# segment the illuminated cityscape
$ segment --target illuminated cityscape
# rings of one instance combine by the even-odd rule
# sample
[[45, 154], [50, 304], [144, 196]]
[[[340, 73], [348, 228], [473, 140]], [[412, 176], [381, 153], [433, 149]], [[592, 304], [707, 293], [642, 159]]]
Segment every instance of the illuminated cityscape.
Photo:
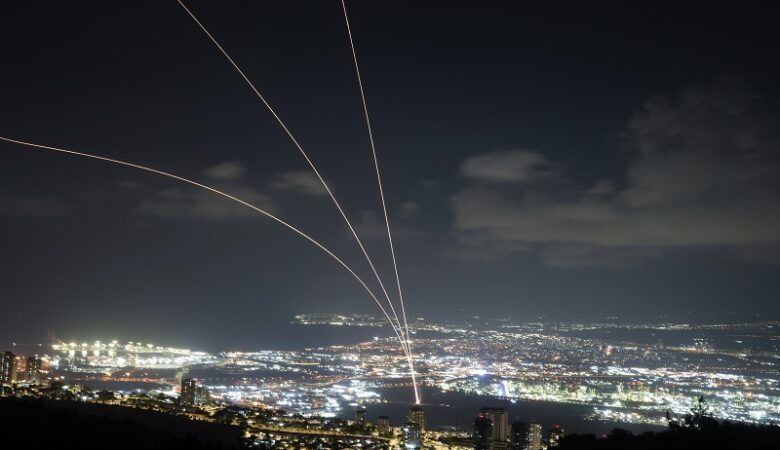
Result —
[[[759, 424], [780, 423], [780, 380], [775, 339], [780, 323], [764, 322], [709, 325], [674, 324], [558, 323], [521, 323], [472, 317], [456, 323], [437, 323], [418, 318], [412, 331], [417, 352], [415, 366], [426, 393], [442, 404], [455, 392], [486, 402], [480, 411], [458, 411], [465, 416], [460, 428], [442, 422], [428, 402], [409, 408], [404, 417], [387, 415], [388, 405], [398, 401], [394, 390], [409, 394], [410, 382], [403, 355], [391, 338], [376, 337], [365, 342], [292, 351], [268, 350], [252, 352], [227, 351], [216, 354], [138, 342], [52, 343], [41, 355], [26, 357], [5, 351], [2, 362], [5, 395], [65, 395], [45, 388], [56, 385], [75, 398], [158, 410], [202, 420], [228, 420], [243, 426], [247, 440], [264, 441], [337, 436], [382, 447], [402, 442], [407, 448], [450, 446], [541, 449], [558, 441], [564, 430], [590, 422], [642, 426], [664, 426], [670, 415], [683, 416], [698, 396], [705, 396], [715, 418]], [[534, 402], [555, 405], [580, 405], [586, 407], [576, 423], [537, 423], [532, 416]], [[345, 315], [319, 315], [317, 320], [307, 316], [296, 316], [297, 326], [376, 327], [373, 317]], [[513, 409], [526, 412], [526, 416], [509, 417]], [[478, 416], [471, 430], [467, 415]], [[662, 343], [673, 335], [676, 343]]]
[[571, 2], [322, 0], [218, 2], [199, 0], [112, 2], [7, 2], [0, 15], [0, 358], [0, 448], [26, 449], [135, 450], [780, 450], [780, 57], [780, 6], [770, 2]]

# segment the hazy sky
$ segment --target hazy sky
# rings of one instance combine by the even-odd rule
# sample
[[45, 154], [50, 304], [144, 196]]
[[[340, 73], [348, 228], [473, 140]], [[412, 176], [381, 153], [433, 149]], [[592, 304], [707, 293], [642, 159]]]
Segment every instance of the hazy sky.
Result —
[[[432, 317], [467, 313], [528, 319], [615, 315], [632, 319], [729, 311], [780, 317], [780, 129], [777, 9], [748, 1], [722, 9], [711, 3], [698, 7], [656, 2], [651, 6], [622, 5], [538, 6], [506, 2], [348, 2], [382, 168], [409, 312]], [[377, 312], [370, 298], [345, 271], [309, 243], [252, 211], [169, 179], [99, 162], [0, 143], [0, 248], [3, 339], [36, 340], [50, 331], [67, 338], [163, 339], [168, 342], [252, 346], [274, 344], [274, 330], [294, 314], [308, 311]], [[175, 0], [123, 2], [17, 2], [0, 15], [0, 135], [138, 162], [220, 187], [279, 215], [325, 243], [368, 279], [370, 272], [334, 208], [276, 122]], [[332, 185], [389, 284], [393, 284], [371, 156], [339, 1], [187, 2], [279, 112]]]

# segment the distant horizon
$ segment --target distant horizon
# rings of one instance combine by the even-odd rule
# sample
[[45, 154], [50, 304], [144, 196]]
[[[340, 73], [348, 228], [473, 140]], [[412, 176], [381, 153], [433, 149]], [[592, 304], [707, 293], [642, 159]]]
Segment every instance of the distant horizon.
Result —
[[[707, 326], [774, 323], [780, 322], [780, 318], [768, 318], [755, 314], [731, 312], [729, 313], [710, 313], [688, 314], [688, 320], [660, 317], [655, 319], [639, 320], [622, 320], [608, 315], [599, 319], [580, 318], [582, 320], [567, 320], [563, 318], [551, 318], [521, 321], [506, 317], [493, 317], [466, 315], [455, 317], [451, 316], [436, 320], [424, 318], [428, 323], [443, 323], [451, 320], [463, 324], [475, 322], [485, 324], [483, 321], [524, 325], [540, 324], [549, 325], [565, 324], [634, 326], [671, 324], [676, 325]], [[25, 342], [11, 337], [6, 345], [8, 349], [51, 345], [53, 338], [65, 343], [75, 342], [79, 344], [85, 342], [91, 344], [97, 341], [106, 343], [116, 340], [124, 343], [133, 342], [151, 343], [168, 347], [187, 348], [194, 351], [218, 352], [235, 350], [252, 351], [252, 345], [258, 345], [255, 350], [310, 348], [320, 346], [313, 343], [309, 344], [290, 343], [283, 340], [277, 343], [257, 344], [246, 343], [220, 347], [210, 343], [198, 348], [171, 344], [155, 339], [142, 339], [139, 332], [134, 339], [132, 332], [125, 336], [107, 335], [94, 335], [88, 336], [72, 334], [65, 337], [58, 335], [54, 330], [51, 335], [43, 338], [38, 342]], [[280, 324], [283, 328], [308, 327], [314, 329], [322, 329], [337, 328], [342, 332], [340, 337], [352, 341], [369, 341], [377, 337], [385, 339], [395, 339], [390, 328], [385, 324], [373, 326], [354, 326], [346, 325], [337, 327], [327, 324], [302, 324], [291, 321]], [[349, 313], [330, 312], [313, 314], [350, 316]], [[187, 341], [186, 336], [176, 336], [172, 341], [184, 343]], [[369, 317], [373, 320], [380, 321], [380, 317], [367, 314], [358, 314]], [[416, 316], [410, 318], [410, 329], [415, 328], [411, 319], [417, 320]], [[722, 320], [708, 320], [709, 317], [718, 317]], [[702, 320], [696, 321], [689, 319], [697, 317]], [[336, 342], [321, 346], [337, 345]], [[748, 317], [752, 320], [743, 320]]]

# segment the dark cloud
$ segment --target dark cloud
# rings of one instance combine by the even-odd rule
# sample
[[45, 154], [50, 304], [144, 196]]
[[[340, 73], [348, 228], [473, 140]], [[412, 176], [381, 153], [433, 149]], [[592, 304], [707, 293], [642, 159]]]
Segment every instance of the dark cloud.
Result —
[[[779, 118], [764, 110], [761, 98], [736, 80], [725, 78], [715, 83], [684, 88], [675, 98], [659, 97], [651, 99], [632, 118], [622, 136], [633, 155], [626, 169], [624, 185], [616, 188], [621, 179], [597, 181], [594, 185], [582, 188], [560, 171], [544, 173], [558, 182], [552, 184], [540, 182], [526, 161], [544, 161], [543, 157], [529, 157], [527, 152], [496, 151], [467, 159], [462, 166], [463, 174], [481, 180], [451, 197], [456, 232], [464, 245], [496, 253], [517, 252], [517, 243], [527, 244], [539, 250], [543, 263], [554, 266], [593, 266], [622, 267], [673, 248], [715, 246], [734, 249], [744, 246], [753, 250], [740, 253], [744, 261], [750, 254], [765, 255], [755, 248], [780, 243], [780, 211], [776, 199], [780, 184], [779, 142], [775, 125]], [[515, 181], [500, 186], [485, 181]]]
[[[372, 210], [363, 210], [358, 213], [357, 220], [353, 221], [355, 229], [361, 239], [369, 240], [372, 239], [387, 239], [387, 231], [384, 216], [377, 212]], [[422, 235], [421, 231], [407, 228], [396, 223], [391, 223], [391, 227], [392, 235], [394, 240], [401, 240], [415, 238]], [[350, 233], [349, 238], [353, 239]]]
[[67, 213], [70, 209], [70, 205], [63, 201], [53, 197], [45, 196], [24, 195], [7, 192], [0, 192], [0, 216], [19, 217], [52, 217], [61, 215]]
[[126, 189], [130, 189], [134, 190], [143, 188], [143, 184], [137, 181], [133, 180], [124, 180], [116, 183], [117, 186]]
[[406, 201], [401, 204], [400, 211], [400, 216], [403, 218], [408, 218], [413, 216], [417, 214], [420, 210], [420, 206], [417, 202], [411, 201]]
[[[215, 193], [200, 189], [178, 187], [160, 191], [152, 198], [143, 200], [136, 210], [140, 213], [161, 218], [180, 218], [214, 220], [224, 220], [260, 217], [259, 213], [219, 195]], [[229, 161], [214, 166], [204, 171], [205, 175], [222, 182], [212, 186], [270, 213], [274, 214], [277, 209], [271, 197], [250, 187], [234, 184], [225, 184], [225, 181], [234, 180], [243, 176], [245, 170], [243, 165], [234, 161]]]
[[[172, 188], [160, 192], [153, 198], [145, 200], [138, 206], [137, 211], [143, 214], [163, 218], [176, 218], [218, 220], [257, 218], [262, 217], [259, 213], [237, 203], [229, 201], [223, 197], [209, 191], [186, 188]], [[264, 194], [251, 188], [243, 186], [221, 186], [220, 190], [241, 199], [270, 213], [274, 214], [277, 209], [271, 198]]]

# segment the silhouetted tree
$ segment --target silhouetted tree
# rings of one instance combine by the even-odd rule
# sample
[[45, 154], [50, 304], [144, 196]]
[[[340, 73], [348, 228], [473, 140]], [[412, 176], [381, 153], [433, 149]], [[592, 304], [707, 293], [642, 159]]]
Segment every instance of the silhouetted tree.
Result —
[[719, 421], [713, 418], [704, 397], [698, 397], [682, 420], [674, 419], [668, 411], [666, 415], [669, 425], [668, 430], [660, 432], [647, 432], [636, 436], [627, 430], [615, 429], [605, 438], [598, 438], [592, 434], [575, 434], [564, 437], [561, 441], [560, 450], [622, 450], [626, 449], [637, 450], [695, 450], [699, 449], [714, 450], [780, 450], [780, 427], [769, 425], [759, 426], [727, 421]]
[[115, 400], [116, 398], [115, 394], [113, 392], [106, 390], [102, 390], [97, 393], [97, 395], [98, 399], [105, 402]]

